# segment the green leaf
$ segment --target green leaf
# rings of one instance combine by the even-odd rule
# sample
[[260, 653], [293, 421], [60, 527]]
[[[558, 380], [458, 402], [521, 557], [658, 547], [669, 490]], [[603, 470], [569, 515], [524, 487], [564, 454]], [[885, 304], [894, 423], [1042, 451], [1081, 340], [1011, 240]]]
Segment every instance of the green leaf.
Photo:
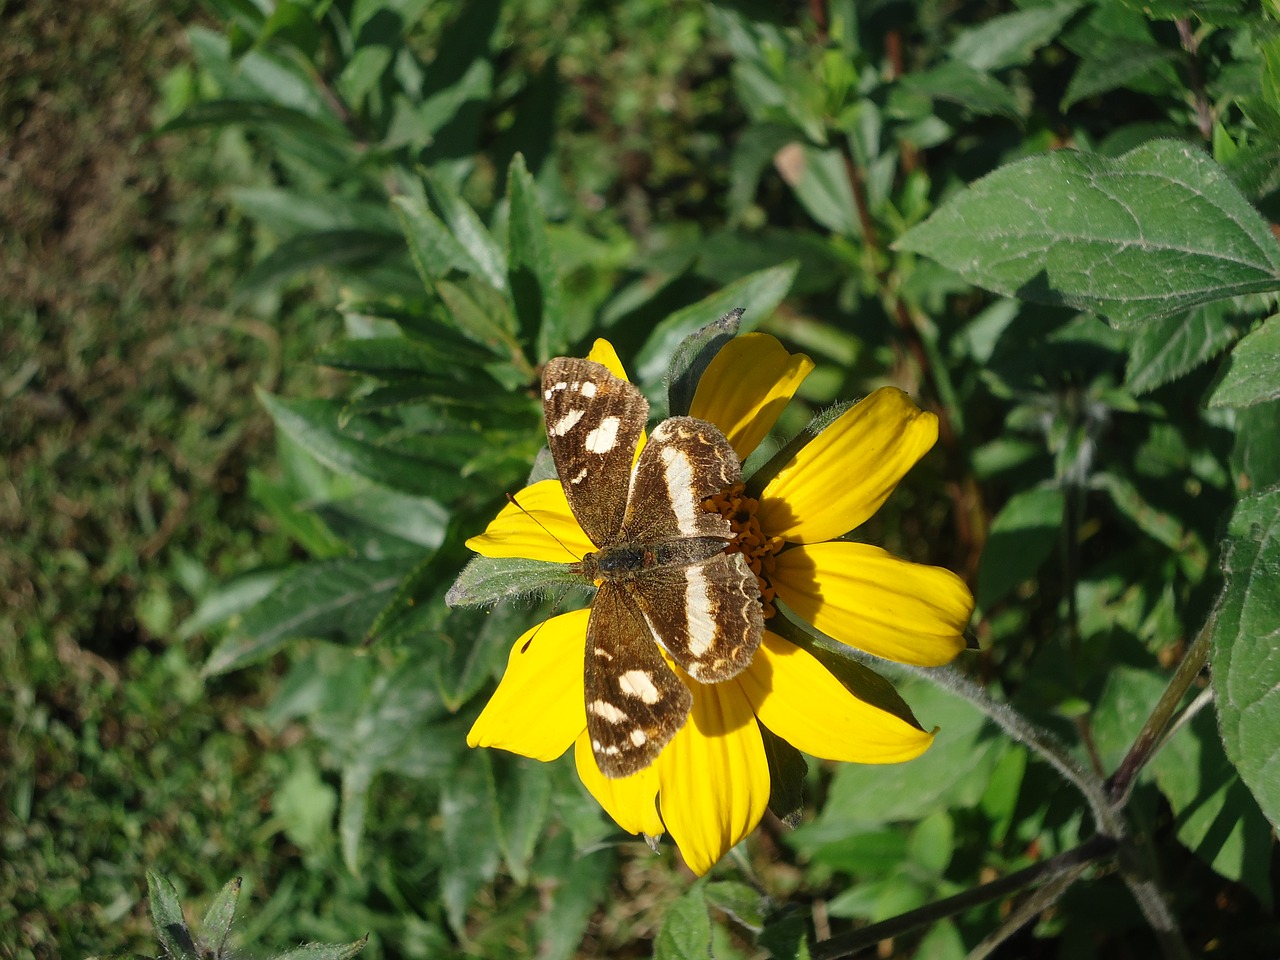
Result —
[[903, 89], [914, 94], [957, 104], [977, 115], [995, 115], [1004, 116], [1020, 122], [1024, 111], [1014, 93], [994, 77], [963, 62], [947, 61], [923, 73], [904, 75], [899, 82]]
[[808, 144], [792, 143], [777, 154], [774, 161], [782, 175], [808, 213], [818, 224], [835, 233], [847, 236], [856, 234], [859, 229], [854, 198], [844, 155], [840, 150], [813, 146]]
[[436, 449], [442, 459], [432, 461], [388, 446], [380, 446], [360, 438], [352, 431], [344, 432], [337, 424], [339, 410], [329, 402], [286, 400], [259, 390], [258, 395], [279, 429], [328, 467], [342, 474], [366, 478], [407, 493], [428, 496], [452, 489], [458, 483], [458, 465], [443, 459], [450, 450], [441, 443]]
[[537, 196], [537, 190], [520, 154], [516, 154], [508, 170], [508, 234], [507, 263], [511, 294], [527, 341], [537, 344], [537, 360], [543, 362], [567, 349], [566, 315], [560, 296], [560, 280], [553, 263], [546, 221]]
[[1153, 320], [1137, 328], [1134, 333], [1125, 375], [1125, 384], [1136, 394], [1146, 393], [1182, 376], [1211, 359], [1234, 340], [1237, 334], [1230, 320], [1232, 309], [1228, 300], [1198, 306], [1185, 313]]
[[711, 954], [711, 922], [708, 914], [703, 883], [697, 882], [669, 907], [654, 946], [654, 960], [706, 960]]
[[1128, 41], [1116, 38], [1104, 43], [1092, 56], [1082, 60], [1068, 84], [1059, 108], [1064, 112], [1081, 101], [1119, 88], [1131, 86], [1163, 67], [1167, 68], [1168, 62], [1177, 56], [1174, 50], [1161, 48], [1148, 43]]
[[1222, 549], [1226, 582], [1212, 617], [1212, 674], [1221, 731], [1227, 754], [1272, 824], [1280, 827], [1280, 659], [1276, 655], [1276, 639], [1280, 634], [1280, 486], [1240, 499], [1230, 517]]
[[240, 893], [242, 882], [242, 878], [236, 877], [226, 884], [208, 908], [202, 921], [200, 931], [202, 944], [206, 951], [216, 958], [220, 958], [224, 956]]
[[300, 637], [332, 638], [354, 643], [362, 637], [403, 577], [405, 562], [401, 559], [375, 561], [363, 560], [339, 560], [306, 564], [289, 573], [270, 594], [246, 612], [234, 632], [219, 644], [203, 667], [203, 675], [207, 677], [227, 672], [272, 653], [288, 640]]
[[608, 894], [614, 867], [614, 857], [611, 847], [582, 854], [574, 849], [572, 836], [566, 831], [552, 836], [542, 847], [537, 866], [538, 888], [550, 892], [551, 904], [538, 917], [535, 923], [538, 960], [568, 960], [579, 955], [579, 948], [597, 906]]
[[1196, 149], [1174, 141], [1154, 141], [1116, 159], [1064, 151], [1012, 163], [979, 180], [897, 241], [896, 247], [930, 256], [975, 284], [1009, 296], [1096, 311], [1124, 324], [1163, 315], [1239, 294], [1280, 290], [1280, 250], [1265, 223], [1212, 161]]
[[783, 822], [792, 827], [798, 825], [803, 814], [804, 782], [808, 767], [807, 762], [799, 750], [761, 725], [760, 729], [769, 770], [770, 782], [769, 810]]
[[176, 888], [165, 876], [148, 870], [147, 875], [149, 906], [156, 935], [167, 957], [177, 960], [199, 960], [199, 954], [184, 917]]
[[179, 639], [185, 640], [252, 607], [275, 589], [285, 574], [281, 571], [267, 571], [248, 574], [220, 585], [201, 599], [192, 615], [180, 625], [178, 632]]
[[1211, 713], [1203, 710], [1156, 755], [1149, 766], [1175, 814], [1178, 840], [1221, 875], [1248, 886], [1263, 904], [1272, 902], [1270, 876], [1271, 827], [1224, 753], [1222, 741]]
[[739, 307], [744, 307], [742, 332], [750, 331], [771, 314], [785, 296], [795, 278], [798, 266], [794, 262], [749, 274], [695, 304], [670, 315], [657, 325], [636, 358], [635, 375], [636, 382], [651, 383], [661, 377], [682, 341], [706, 325], [710, 318], [724, 316]]
[[441, 872], [441, 890], [447, 918], [454, 930], [460, 933], [465, 929], [467, 913], [477, 889], [495, 877], [501, 858], [497, 838], [496, 815], [487, 786], [489, 759], [486, 751], [470, 753], [457, 772], [442, 784], [440, 805], [441, 831], [446, 856]]
[[459, 396], [488, 397], [497, 387], [490, 381], [476, 379], [473, 368], [492, 359], [491, 355], [458, 338], [454, 343], [428, 342], [397, 336], [342, 339], [317, 354], [316, 362], [335, 368], [388, 380], [407, 378], [418, 378], [438, 385], [438, 397], [445, 401]]
[[1050, 488], [1035, 488], [1014, 494], [992, 521], [988, 539], [980, 561], [976, 597], [978, 604], [985, 610], [1004, 597], [1019, 584], [1036, 576], [1041, 565], [1053, 552], [1058, 542], [1065, 511], [1065, 499], [1061, 490]]
[[1233, 350], [1223, 376], [1209, 397], [1209, 407], [1229, 406], [1246, 407], [1280, 398], [1280, 315], [1274, 315], [1241, 340]]
[[391, 233], [360, 229], [336, 229], [297, 235], [282, 242], [275, 250], [246, 273], [237, 284], [236, 295], [241, 298], [279, 286], [298, 273], [318, 267], [367, 265], [378, 262], [403, 249], [403, 238]]
[[353, 960], [362, 952], [368, 941], [368, 934], [359, 940], [344, 944], [308, 943], [276, 954], [272, 960]]
[[1064, 2], [1031, 7], [1012, 13], [994, 17], [978, 25], [961, 31], [951, 43], [949, 51], [951, 57], [981, 71], [993, 71], [1028, 63], [1032, 60], [1036, 51], [1053, 40], [1064, 25], [1081, 6], [1079, 2]]
[[484, 275], [484, 269], [455, 237], [449, 228], [420, 199], [410, 196], [398, 196], [393, 200], [414, 263], [424, 283], [430, 286], [453, 271], [474, 275]]
[[713, 321], [683, 340], [673, 356], [667, 374], [668, 396], [668, 409], [671, 416], [688, 415], [699, 382], [704, 372], [721, 348], [737, 335], [743, 309], [738, 308]]
[[541, 593], [553, 587], [584, 586], [584, 579], [573, 571], [571, 565], [519, 558], [493, 558], [478, 556], [473, 558], [458, 576], [446, 595], [446, 601], [450, 607], [471, 606], [494, 603], [502, 599]]
[[786, 916], [771, 921], [758, 938], [759, 945], [768, 951], [770, 956], [776, 960], [809, 960], [812, 956], [809, 945], [809, 932], [807, 920], [799, 913], [792, 913]]
[[1275, 423], [1280, 423], [1280, 400], [1241, 409], [1235, 413], [1235, 441], [1231, 457], [1231, 463], [1237, 490], [1244, 491], [1265, 489], [1280, 483], [1280, 444], [1276, 443]]
[[505, 291], [507, 280], [507, 265], [502, 247], [493, 237], [473, 208], [439, 178], [427, 177], [427, 185], [432, 198], [448, 226], [453, 238], [467, 253], [471, 262], [479, 268], [479, 273], [494, 290]]
[[209, 126], [247, 125], [252, 126], [277, 126], [303, 134], [333, 141], [346, 141], [350, 136], [336, 119], [322, 118], [292, 107], [252, 100], [221, 99], [205, 101], [193, 105], [177, 117], [160, 126], [152, 136], [157, 136], [172, 132]]
[[724, 912], [739, 925], [753, 932], [760, 932], [764, 926], [764, 912], [767, 904], [762, 895], [749, 885], [733, 881], [708, 882], [704, 888], [705, 901], [711, 906]]
[[1152, 505], [1129, 479], [1117, 473], [1101, 472], [1092, 476], [1090, 486], [1106, 492], [1116, 508], [1142, 531], [1174, 552], [1183, 571], [1194, 582], [1199, 580], [1208, 566], [1208, 551], [1198, 532], [1181, 521], [1175, 514]]
[[491, 785], [492, 799], [498, 822], [498, 840], [504, 860], [513, 879], [522, 886], [528, 884], [530, 861], [548, 818], [552, 786], [548, 765], [521, 757], [509, 758], [496, 752], [490, 760], [496, 772]]

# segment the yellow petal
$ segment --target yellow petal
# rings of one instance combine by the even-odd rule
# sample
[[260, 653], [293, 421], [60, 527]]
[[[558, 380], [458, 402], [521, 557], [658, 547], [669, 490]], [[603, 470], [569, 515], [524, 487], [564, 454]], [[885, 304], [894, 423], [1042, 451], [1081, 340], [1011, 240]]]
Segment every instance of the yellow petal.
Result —
[[896, 716], [862, 701], [851, 693], [812, 655], [767, 630], [750, 666], [736, 679], [761, 723], [800, 750], [822, 759], [864, 763], [893, 763], [912, 759], [926, 750], [934, 737]]
[[561, 563], [573, 563], [596, 549], [573, 516], [559, 480], [549, 479], [530, 485], [514, 496], [515, 503], [508, 503], [482, 533], [465, 541], [468, 548], [486, 557], [497, 558], [515, 557]]
[[659, 788], [659, 776], [656, 764], [652, 764], [638, 773], [626, 778], [616, 779], [607, 778], [600, 771], [593, 755], [588, 734], [584, 730], [575, 743], [575, 758], [579, 776], [585, 786], [611, 817], [625, 830], [633, 834], [661, 835], [665, 830], [657, 809], [656, 798]]
[[694, 701], [689, 720], [656, 760], [661, 780], [659, 803], [663, 821], [691, 870], [700, 875], [706, 873], [721, 857], [754, 829], [765, 812], [770, 794], [770, 779], [761, 734], [748, 700], [736, 683], [701, 685], [678, 672], [690, 687]]
[[599, 338], [594, 341], [591, 351], [587, 355], [586, 359], [599, 363], [605, 366], [617, 377], [624, 380], [629, 380], [624, 367], [613, 345], [603, 338]]
[[467, 735], [468, 746], [500, 748], [545, 762], [561, 756], [586, 728], [584, 697], [584, 656], [589, 610], [580, 610], [551, 618], [523, 634], [513, 646], [505, 673], [498, 687]]
[[800, 384], [815, 366], [804, 354], [790, 354], [776, 338], [765, 334], [751, 333], [731, 339], [715, 356], [701, 377], [691, 406], [690, 415], [712, 422], [720, 428], [741, 459], [745, 459], [767, 435]]
[[904, 561], [875, 546], [848, 542], [831, 542], [790, 549], [778, 554], [772, 580], [780, 598], [801, 617], [830, 637], [882, 658], [915, 665], [934, 666], [949, 662], [965, 645], [963, 634], [974, 608], [973, 596], [960, 578], [946, 569]]
[[799, 452], [766, 487], [761, 496], [758, 517], [765, 533], [793, 542], [816, 543], [837, 537], [860, 525], [879, 508], [903, 476], [935, 444], [938, 428], [936, 415], [920, 410], [902, 390], [884, 386], [842, 414]]

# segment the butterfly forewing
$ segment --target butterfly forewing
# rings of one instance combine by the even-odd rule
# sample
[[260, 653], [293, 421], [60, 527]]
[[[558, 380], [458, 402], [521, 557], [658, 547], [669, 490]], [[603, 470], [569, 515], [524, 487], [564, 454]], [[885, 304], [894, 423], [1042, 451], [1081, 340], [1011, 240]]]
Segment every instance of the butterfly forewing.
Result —
[[625, 515], [633, 455], [648, 418], [649, 403], [635, 386], [616, 377], [602, 364], [583, 359], [554, 358], [545, 365], [542, 380], [544, 414], [549, 447], [573, 514], [592, 541], [598, 546], [615, 542]]
[[587, 728], [598, 767], [606, 777], [626, 777], [647, 767], [685, 723], [692, 705], [692, 695], [664, 660], [634, 599], [622, 584], [605, 581], [597, 592], [588, 624], [584, 682]]
[[619, 537], [625, 542], [650, 544], [677, 539], [712, 537], [726, 544], [732, 535], [729, 523], [717, 513], [709, 512], [702, 507], [702, 501], [741, 480], [741, 468], [733, 449], [718, 429], [705, 421], [690, 417], [674, 417], [664, 421], [656, 427], [637, 463], [631, 484], [630, 497]]

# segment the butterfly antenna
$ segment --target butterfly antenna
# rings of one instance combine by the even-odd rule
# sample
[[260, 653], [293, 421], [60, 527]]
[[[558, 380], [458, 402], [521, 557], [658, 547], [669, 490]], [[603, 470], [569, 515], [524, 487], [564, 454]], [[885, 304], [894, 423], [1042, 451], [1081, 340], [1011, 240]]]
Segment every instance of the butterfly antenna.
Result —
[[575, 559], [579, 563], [583, 558], [575, 553], [541, 521], [519, 503], [514, 494], [508, 493], [506, 495], [507, 500], [538, 526], [559, 545], [564, 549], [567, 554]]

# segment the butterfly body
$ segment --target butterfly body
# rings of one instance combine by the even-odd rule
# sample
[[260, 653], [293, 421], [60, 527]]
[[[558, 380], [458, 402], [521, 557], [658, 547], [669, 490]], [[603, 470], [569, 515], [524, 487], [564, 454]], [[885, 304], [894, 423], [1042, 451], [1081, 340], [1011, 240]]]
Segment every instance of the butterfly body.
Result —
[[742, 556], [723, 552], [733, 537], [727, 520], [702, 508], [703, 500], [741, 480], [741, 467], [731, 446], [714, 425], [692, 417], [672, 417], [658, 424], [638, 458], [634, 456], [647, 422], [648, 403], [637, 388], [587, 359], [555, 358], [547, 364], [543, 377], [543, 396], [549, 446], [571, 510], [596, 548], [575, 565], [576, 572], [599, 585], [588, 624], [584, 679], [587, 726], [597, 764], [607, 777], [625, 777], [645, 768], [688, 720], [693, 695], [669, 664], [668, 657], [696, 682], [713, 683], [731, 679], [749, 664], [764, 632], [757, 582]]

